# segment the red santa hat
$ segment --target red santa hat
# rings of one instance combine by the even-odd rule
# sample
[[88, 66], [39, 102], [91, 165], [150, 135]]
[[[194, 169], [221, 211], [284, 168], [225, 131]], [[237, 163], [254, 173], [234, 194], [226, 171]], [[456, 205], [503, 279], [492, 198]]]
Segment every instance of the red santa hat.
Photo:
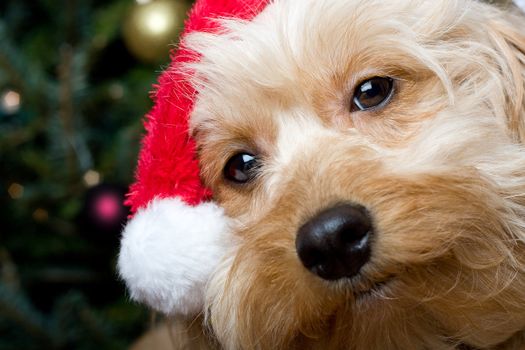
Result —
[[205, 285], [228, 245], [228, 221], [221, 208], [211, 201], [211, 192], [202, 186], [199, 165], [195, 152], [195, 144], [188, 132], [189, 116], [192, 110], [196, 92], [179, 67], [199, 57], [185, 46], [185, 36], [195, 31], [216, 32], [220, 25], [219, 18], [237, 18], [251, 21], [267, 4], [269, 0], [197, 0], [187, 19], [179, 48], [172, 52], [170, 66], [160, 77], [153, 96], [155, 103], [145, 122], [146, 134], [143, 139], [136, 174], [136, 182], [131, 186], [127, 202], [131, 207], [133, 214], [123, 231], [118, 266], [120, 275], [126, 283], [132, 299], [145, 303], [157, 310], [169, 314], [184, 314], [188, 315], [202, 311]]

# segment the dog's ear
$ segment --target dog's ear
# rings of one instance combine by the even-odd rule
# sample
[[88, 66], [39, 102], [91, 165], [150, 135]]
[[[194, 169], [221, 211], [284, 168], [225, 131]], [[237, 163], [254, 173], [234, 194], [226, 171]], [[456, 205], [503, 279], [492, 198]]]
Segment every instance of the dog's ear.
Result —
[[488, 33], [495, 50], [503, 57], [504, 64], [502, 64], [501, 70], [507, 80], [506, 103], [506, 112], [508, 125], [513, 137], [520, 142], [525, 143], [525, 18], [521, 15], [507, 14], [504, 18], [500, 18], [493, 20], [488, 23]]

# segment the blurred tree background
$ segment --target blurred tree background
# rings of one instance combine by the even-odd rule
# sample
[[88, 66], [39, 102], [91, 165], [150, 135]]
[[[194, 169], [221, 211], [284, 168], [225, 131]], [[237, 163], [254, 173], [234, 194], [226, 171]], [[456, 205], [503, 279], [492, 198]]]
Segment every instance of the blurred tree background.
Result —
[[159, 72], [168, 62], [169, 43], [175, 43], [190, 3], [184, 0], [1, 0], [0, 6], [0, 221], [5, 223], [0, 230], [0, 349], [124, 349], [149, 326], [149, 312], [130, 302], [115, 270], [121, 228], [129, 213], [122, 204], [127, 187], [132, 180], [142, 131], [142, 117], [152, 105], [148, 96]]
[[142, 118], [151, 106], [148, 94], [158, 74], [168, 62], [169, 43], [176, 43], [190, 0], [0, 0], [0, 221], [4, 223], [0, 231], [0, 350], [41, 349], [125, 349], [149, 326], [151, 317], [148, 311], [130, 302], [115, 270], [121, 228], [129, 211], [122, 204], [127, 187], [132, 181], [142, 128]]

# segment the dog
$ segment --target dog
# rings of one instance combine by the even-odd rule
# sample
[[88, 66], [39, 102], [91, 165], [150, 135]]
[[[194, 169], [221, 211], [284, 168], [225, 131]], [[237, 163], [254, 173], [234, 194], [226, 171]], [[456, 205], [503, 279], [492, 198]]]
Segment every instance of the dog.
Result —
[[190, 132], [196, 142], [202, 180], [231, 221], [235, 243], [215, 271], [205, 288], [205, 305], [202, 319], [188, 321], [193, 325], [201, 324], [198, 338], [207, 340], [209, 348], [238, 349], [319, 349], [380, 350], [525, 349], [525, 17], [515, 8], [503, 9], [473, 0], [274, 0], [252, 21], [222, 19], [220, 33], [192, 33], [185, 42], [201, 59], [184, 65], [198, 94], [190, 120]]

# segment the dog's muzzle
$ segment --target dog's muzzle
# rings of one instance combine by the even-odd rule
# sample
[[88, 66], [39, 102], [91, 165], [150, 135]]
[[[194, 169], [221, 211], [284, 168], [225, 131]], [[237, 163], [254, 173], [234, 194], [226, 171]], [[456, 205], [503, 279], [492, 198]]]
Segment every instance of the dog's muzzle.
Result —
[[296, 250], [301, 261], [306, 268], [325, 280], [335, 280], [356, 275], [365, 264], [369, 261], [371, 253], [371, 237], [373, 233], [372, 222], [368, 210], [362, 206], [354, 204], [340, 204], [320, 212], [304, 224], [299, 230], [296, 239]]

